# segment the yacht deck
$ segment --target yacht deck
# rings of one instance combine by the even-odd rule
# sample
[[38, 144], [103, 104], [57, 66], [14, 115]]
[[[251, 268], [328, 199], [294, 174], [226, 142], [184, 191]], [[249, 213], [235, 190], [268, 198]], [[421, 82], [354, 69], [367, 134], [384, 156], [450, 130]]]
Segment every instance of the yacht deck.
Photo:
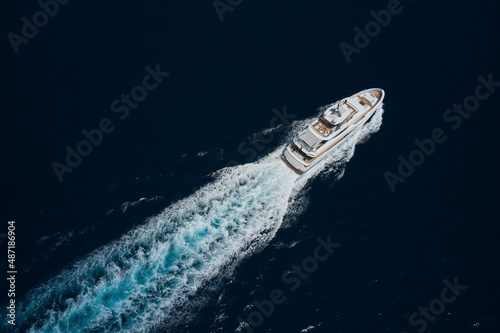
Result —
[[[366, 113], [373, 109], [378, 103], [380, 101], [381, 95], [379, 91], [373, 91], [369, 92], [365, 91], [346, 100], [342, 105], [342, 106], [346, 107], [352, 111], [345, 121], [346, 122], [350, 120], [354, 115], [360, 112], [364, 113], [362, 117], [355, 123], [357, 123], [362, 119]], [[322, 115], [318, 120], [314, 122], [312, 126], [315, 131], [324, 137], [329, 136], [332, 132], [336, 130], [337, 125], [332, 125], [326, 118], [325, 120]], [[351, 105], [351, 100], [360, 105], [359, 110], [355, 105]]]

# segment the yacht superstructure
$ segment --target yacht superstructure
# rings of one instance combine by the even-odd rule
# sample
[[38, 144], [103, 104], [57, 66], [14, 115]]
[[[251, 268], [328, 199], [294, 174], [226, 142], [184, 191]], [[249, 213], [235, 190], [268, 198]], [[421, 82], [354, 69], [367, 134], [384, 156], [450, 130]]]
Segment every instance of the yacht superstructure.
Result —
[[381, 89], [374, 88], [365, 90], [336, 102], [303, 130], [286, 146], [281, 156], [284, 162], [297, 173], [301, 174], [306, 171], [324, 157], [326, 153], [348, 137], [353, 134], [382, 106], [382, 102], [385, 96], [385, 92]]

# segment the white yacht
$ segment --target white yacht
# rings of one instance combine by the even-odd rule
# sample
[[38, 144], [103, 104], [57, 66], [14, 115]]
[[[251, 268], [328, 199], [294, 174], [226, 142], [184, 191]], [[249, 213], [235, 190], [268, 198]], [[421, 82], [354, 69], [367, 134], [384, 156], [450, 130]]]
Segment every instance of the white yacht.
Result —
[[303, 130], [287, 145], [283, 152], [281, 157], [286, 164], [297, 173], [301, 174], [308, 170], [325, 156], [327, 152], [351, 135], [355, 133], [357, 129], [361, 128], [382, 105], [385, 94], [384, 90], [375, 88], [373, 89], [368, 89], [336, 102]]

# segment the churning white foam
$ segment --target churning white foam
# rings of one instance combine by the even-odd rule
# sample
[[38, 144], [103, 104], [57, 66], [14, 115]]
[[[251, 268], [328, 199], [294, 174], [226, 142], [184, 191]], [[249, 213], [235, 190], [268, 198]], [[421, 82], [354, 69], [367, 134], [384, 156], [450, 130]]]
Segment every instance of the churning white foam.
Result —
[[[323, 171], [335, 172], [336, 177], [341, 177], [345, 163], [353, 156], [355, 145], [380, 129], [383, 110], [379, 110], [363, 128], [332, 152], [313, 169], [299, 177], [281, 161], [280, 155], [284, 145], [255, 163], [222, 169], [215, 174], [215, 180], [188, 197], [175, 203], [156, 216], [149, 218], [144, 225], [129, 232], [117, 240], [92, 253], [30, 293], [25, 301], [20, 304], [17, 318], [22, 331], [39, 332], [147, 332], [157, 325], [169, 325], [181, 317], [180, 308], [187, 309], [197, 293], [208, 281], [230, 272], [242, 259], [266, 246], [278, 230], [286, 213], [293, 214], [293, 207], [288, 207], [296, 198], [307, 181]], [[307, 124], [308, 120], [293, 122], [292, 131]]]

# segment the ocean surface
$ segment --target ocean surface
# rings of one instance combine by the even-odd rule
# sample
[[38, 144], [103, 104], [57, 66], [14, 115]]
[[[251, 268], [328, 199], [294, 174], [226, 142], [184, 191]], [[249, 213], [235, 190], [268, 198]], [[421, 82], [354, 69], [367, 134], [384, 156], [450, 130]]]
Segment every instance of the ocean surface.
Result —
[[[1, 45], [1, 187], [0, 238], [2, 250], [1, 319], [0, 332], [139, 332], [192, 333], [258, 332], [276, 333], [439, 332], [500, 332], [500, 265], [498, 112], [500, 99], [500, 3], [496, 1], [318, 1], [206, 1], [197, 3], [125, 1], [119, 3], [71, 1], [63, 5], [44, 0], [3, 4], [0, 23], [5, 36]], [[331, 103], [372, 86], [386, 90], [383, 108], [357, 133], [311, 171], [299, 177], [279, 159], [285, 144]], [[8, 221], [15, 221], [15, 296], [9, 296], [7, 244]], [[15, 299], [15, 326], [9, 322], [7, 306]], [[44, 6], [52, 15], [36, 15]]]

